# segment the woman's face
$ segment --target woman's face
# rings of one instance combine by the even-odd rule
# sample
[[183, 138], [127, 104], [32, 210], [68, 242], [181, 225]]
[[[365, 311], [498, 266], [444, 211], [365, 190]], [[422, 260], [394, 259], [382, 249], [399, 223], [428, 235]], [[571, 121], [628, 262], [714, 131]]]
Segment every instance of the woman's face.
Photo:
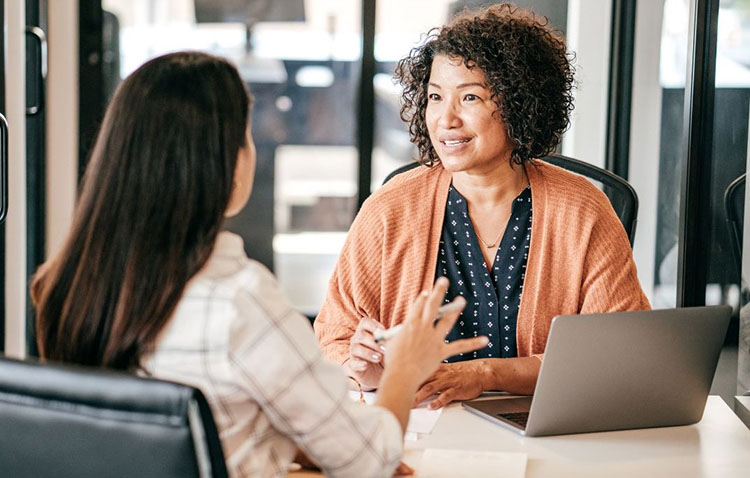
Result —
[[233, 189], [225, 215], [227, 217], [233, 216], [240, 212], [244, 207], [249, 199], [251, 193], [254, 176], [256, 159], [256, 151], [249, 124], [246, 131], [246, 145], [239, 150], [234, 174]]
[[486, 173], [498, 167], [506, 167], [513, 147], [508, 137], [505, 125], [498, 115], [493, 116], [498, 107], [491, 98], [491, 91], [488, 86], [484, 73], [477, 68], [468, 69], [460, 58], [451, 58], [445, 55], [439, 54], [433, 59], [428, 88], [428, 101], [425, 114], [427, 127], [432, 144], [444, 168], [452, 173], [459, 172]]

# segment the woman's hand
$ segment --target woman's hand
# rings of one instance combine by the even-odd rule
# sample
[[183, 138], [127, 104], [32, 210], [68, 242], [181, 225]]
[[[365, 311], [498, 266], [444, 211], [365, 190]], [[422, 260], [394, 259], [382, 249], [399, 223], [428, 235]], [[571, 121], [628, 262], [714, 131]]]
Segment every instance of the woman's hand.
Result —
[[415, 406], [433, 395], [439, 395], [428, 404], [429, 408], [436, 409], [444, 406], [454, 400], [466, 400], [475, 398], [484, 391], [482, 382], [483, 366], [481, 360], [441, 364], [437, 371], [421, 386], [415, 397]]
[[307, 470], [320, 471], [320, 469], [317, 464], [310, 460], [308, 456], [301, 449], [297, 449], [294, 461], [296, 463], [302, 468]]
[[430, 402], [429, 407], [434, 409], [442, 407], [454, 400], [464, 400], [473, 399], [486, 390], [500, 390], [517, 395], [533, 395], [541, 364], [541, 360], [537, 357], [527, 357], [479, 359], [447, 364], [441, 364], [438, 370], [426, 381], [422, 384], [415, 396], [415, 405], [434, 395], [438, 395], [434, 400]]
[[382, 324], [371, 318], [362, 318], [351, 339], [349, 348], [350, 354], [349, 360], [346, 363], [350, 376], [356, 380], [366, 390], [377, 388], [379, 382], [383, 371], [383, 356], [386, 348], [375, 342], [374, 334], [376, 331], [384, 328]]
[[[435, 322], [439, 306], [443, 304], [449, 281], [442, 276], [436, 283], [431, 292], [423, 292], [414, 302], [401, 331], [386, 343], [386, 355], [387, 367], [407, 368], [415, 372], [422, 383], [436, 371], [444, 359], [463, 352], [475, 350], [487, 345], [487, 337], [464, 339], [446, 343], [445, 338], [456, 322], [462, 308], [443, 316], [439, 321]], [[465, 299], [459, 295], [453, 302], [465, 305]]]
[[394, 477], [401, 476], [409, 476], [414, 475], [414, 469], [410, 467], [410, 466], [403, 462], [400, 462], [398, 466], [394, 472]]
[[[379, 388], [376, 404], [392, 411], [400, 423], [402, 430], [406, 429], [415, 394], [420, 385], [428, 379], [438, 368], [444, 359], [460, 353], [479, 349], [487, 345], [488, 337], [478, 337], [446, 343], [445, 338], [454, 325], [462, 309], [445, 314], [437, 323], [438, 309], [443, 302], [449, 281], [443, 277], [437, 280], [431, 292], [422, 292], [416, 299], [410, 309], [409, 314], [400, 331], [386, 343], [386, 365]], [[457, 297], [454, 302], [466, 304], [464, 297]]]

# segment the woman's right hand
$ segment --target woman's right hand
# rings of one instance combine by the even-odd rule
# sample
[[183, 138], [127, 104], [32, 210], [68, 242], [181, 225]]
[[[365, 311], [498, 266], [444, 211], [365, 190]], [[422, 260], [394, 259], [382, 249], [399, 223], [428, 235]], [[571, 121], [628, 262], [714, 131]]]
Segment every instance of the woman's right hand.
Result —
[[349, 349], [350, 355], [349, 359], [346, 364], [349, 370], [349, 375], [359, 383], [366, 390], [377, 388], [379, 382], [384, 369], [383, 365], [385, 349], [382, 345], [376, 343], [374, 336], [375, 332], [384, 328], [380, 322], [370, 318], [361, 319], [355, 332], [350, 340], [350, 345]]

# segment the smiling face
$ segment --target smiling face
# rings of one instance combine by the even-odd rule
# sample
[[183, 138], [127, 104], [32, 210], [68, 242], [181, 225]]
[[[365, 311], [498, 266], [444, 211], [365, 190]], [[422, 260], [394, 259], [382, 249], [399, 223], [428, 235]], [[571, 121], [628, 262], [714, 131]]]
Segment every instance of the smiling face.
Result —
[[477, 68], [470, 69], [465, 66], [463, 60], [439, 54], [433, 58], [428, 88], [428, 101], [425, 113], [426, 124], [432, 144], [444, 168], [452, 173], [465, 172], [483, 174], [498, 168], [507, 168], [513, 145], [509, 139], [505, 125], [496, 113], [498, 107], [492, 98], [484, 73]]

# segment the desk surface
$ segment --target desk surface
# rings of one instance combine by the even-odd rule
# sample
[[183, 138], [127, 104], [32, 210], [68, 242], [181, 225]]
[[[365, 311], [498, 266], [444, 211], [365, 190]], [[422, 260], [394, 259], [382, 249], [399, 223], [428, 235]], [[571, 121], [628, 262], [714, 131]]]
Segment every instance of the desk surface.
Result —
[[[690, 426], [608, 432], [550, 437], [527, 438], [465, 411], [458, 403], [445, 408], [432, 433], [416, 441], [406, 441], [404, 461], [418, 470], [422, 450], [429, 448], [461, 449], [483, 451], [522, 452], [528, 455], [526, 477], [672, 477], [738, 477], [747, 478], [750, 474], [750, 431], [718, 396], [710, 396], [703, 417], [699, 423]], [[296, 478], [322, 476], [316, 473], [295, 472], [288, 476]]]

